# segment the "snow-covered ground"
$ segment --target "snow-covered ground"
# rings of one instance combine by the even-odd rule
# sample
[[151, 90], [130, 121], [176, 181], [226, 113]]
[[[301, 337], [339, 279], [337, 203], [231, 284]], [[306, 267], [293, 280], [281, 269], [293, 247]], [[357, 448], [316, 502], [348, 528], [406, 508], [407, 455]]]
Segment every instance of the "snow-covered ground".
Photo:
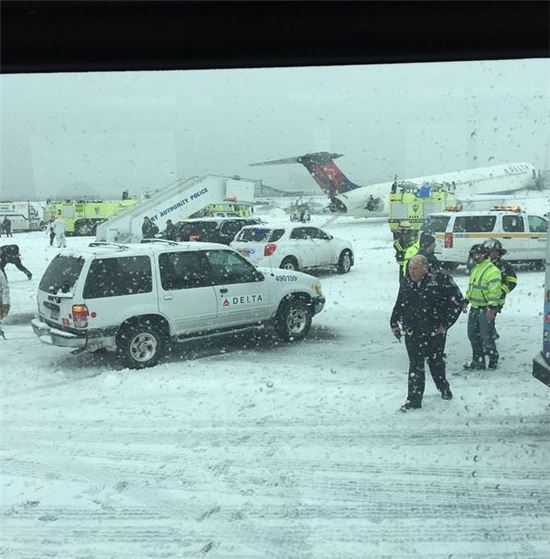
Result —
[[[0, 556], [12, 559], [79, 559], [228, 558], [490, 558], [547, 559], [550, 555], [550, 390], [531, 376], [531, 358], [540, 350], [543, 272], [520, 271], [519, 282], [498, 322], [501, 363], [497, 371], [463, 373], [461, 364], [471, 356], [464, 314], [448, 335], [448, 375], [455, 399], [443, 402], [428, 375], [423, 409], [405, 414], [398, 411], [406, 396], [408, 363], [405, 348], [390, 335], [389, 317], [397, 291], [397, 269], [386, 222], [342, 219], [329, 226], [331, 233], [354, 241], [356, 265], [348, 275], [319, 274], [328, 303], [303, 343], [281, 344], [270, 338], [250, 340], [244, 336], [178, 347], [155, 368], [135, 372], [121, 367], [112, 355], [71, 354], [68, 350], [41, 344], [28, 325], [35, 309], [35, 291], [43, 270], [57, 250], [49, 247], [45, 233], [20, 234], [13, 237], [34, 277], [30, 281], [12, 266], [8, 266], [13, 311], [3, 324], [7, 340], [0, 340], [2, 387], [2, 483]], [[85, 246], [91, 239], [70, 239], [68, 247]], [[468, 284], [465, 272], [454, 274], [462, 289]], [[328, 216], [313, 216], [313, 223], [322, 224]]]

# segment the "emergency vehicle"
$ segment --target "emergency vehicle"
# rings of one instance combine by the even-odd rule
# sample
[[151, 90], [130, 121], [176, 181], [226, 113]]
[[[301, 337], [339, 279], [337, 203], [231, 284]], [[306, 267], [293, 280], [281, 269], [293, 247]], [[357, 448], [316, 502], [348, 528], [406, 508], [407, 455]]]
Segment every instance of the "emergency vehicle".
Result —
[[550, 387], [550, 240], [547, 239], [546, 250], [546, 262], [545, 266], [546, 272], [545, 278], [544, 297], [543, 324], [542, 349], [540, 353], [536, 355], [533, 361], [533, 367], [532, 372], [533, 376], [545, 384]]
[[124, 199], [120, 200], [95, 201], [83, 200], [49, 201], [44, 208], [44, 219], [47, 224], [51, 217], [56, 218], [59, 214], [64, 218], [66, 226], [67, 235], [81, 236], [94, 235], [99, 224], [129, 208], [136, 206], [140, 201], [136, 199]]
[[433, 213], [444, 211], [448, 207], [459, 207], [455, 194], [450, 191], [450, 185], [443, 183], [433, 183], [419, 188], [417, 184], [407, 181], [398, 181], [393, 184], [389, 199], [389, 217], [388, 221], [390, 229], [394, 233], [401, 229], [408, 229], [419, 230], [425, 217]]
[[221, 203], [219, 204], [211, 204], [189, 217], [191, 218], [212, 217], [248, 217], [252, 215], [252, 204]]
[[487, 211], [449, 211], [431, 214], [425, 218], [420, 230], [436, 237], [435, 254], [445, 268], [452, 269], [461, 264], [466, 264], [471, 246], [490, 238], [499, 240], [506, 251], [506, 260], [513, 262], [535, 262], [539, 265], [543, 265], [545, 258], [548, 222], [545, 217], [525, 212], [518, 206], [508, 206], [498, 205]]
[[39, 230], [42, 227], [43, 213], [42, 203], [38, 202], [24, 201], [2, 201], [0, 204], [0, 223], [7, 217], [11, 221], [11, 232]]

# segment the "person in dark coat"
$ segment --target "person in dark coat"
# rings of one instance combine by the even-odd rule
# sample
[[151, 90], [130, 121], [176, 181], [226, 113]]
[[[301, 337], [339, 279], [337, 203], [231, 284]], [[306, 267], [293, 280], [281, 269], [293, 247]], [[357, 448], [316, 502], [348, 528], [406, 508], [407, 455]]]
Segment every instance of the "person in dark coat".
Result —
[[419, 250], [417, 254], [423, 255], [427, 258], [429, 266], [429, 272], [432, 273], [439, 271], [441, 271], [441, 265], [434, 253], [435, 251], [436, 241], [435, 237], [431, 235], [426, 233], [422, 233], [420, 239], [420, 246]]
[[7, 264], [13, 264], [21, 271], [26, 274], [26, 275], [29, 280], [32, 279], [32, 274], [22, 263], [18, 245], [12, 244], [14, 245], [5, 245], [0, 248], [0, 269], [5, 275], [5, 268]]
[[502, 247], [500, 240], [490, 238], [482, 243], [489, 251], [489, 257], [491, 261], [501, 272], [501, 288], [502, 294], [500, 307], [504, 306], [506, 296], [514, 290], [518, 282], [516, 273], [512, 265], [507, 261], [502, 259], [502, 256], [508, 252]]
[[147, 239], [154, 238], [159, 231], [158, 227], [152, 222], [148, 216], [145, 216], [143, 222], [142, 227], [142, 231], [143, 239]]
[[409, 261], [415, 254], [419, 254], [423, 255], [427, 258], [429, 267], [429, 272], [433, 273], [441, 270], [441, 266], [439, 261], [434, 254], [436, 239], [428, 233], [422, 232], [417, 242], [410, 245], [408, 249], [406, 250], [403, 261], [404, 263], [402, 268], [403, 274], [401, 281], [408, 276], [408, 265]]
[[6, 235], [6, 237], [13, 237], [11, 230], [11, 221], [6, 215], [3, 221], [3, 228]]
[[163, 233], [163, 238], [167, 239], [168, 240], [175, 240], [176, 228], [171, 219], [168, 219], [166, 223], [166, 227]]
[[400, 339], [403, 331], [405, 335], [405, 343], [409, 359], [408, 394], [405, 404], [401, 407], [401, 411], [406, 412], [412, 409], [421, 408], [425, 384], [425, 361], [427, 361], [432, 378], [443, 399], [450, 400], [453, 396], [446, 377], [444, 352], [447, 331], [456, 322], [462, 311], [464, 304], [462, 293], [450, 275], [442, 272], [430, 273], [428, 260], [425, 256], [417, 254], [409, 261], [409, 275], [400, 285], [398, 296], [391, 315], [390, 324], [394, 336]]
[[47, 226], [47, 229], [49, 234], [49, 238], [50, 246], [53, 246], [53, 242], [55, 238], [56, 232], [55, 234], [55, 229], [54, 225], [55, 221], [55, 217], [52, 216]]

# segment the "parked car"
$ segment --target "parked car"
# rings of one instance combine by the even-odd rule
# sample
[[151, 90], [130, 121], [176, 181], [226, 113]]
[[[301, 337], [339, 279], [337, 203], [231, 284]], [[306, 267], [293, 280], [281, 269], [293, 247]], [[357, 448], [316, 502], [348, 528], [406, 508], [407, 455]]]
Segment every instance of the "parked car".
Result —
[[270, 270], [258, 269], [228, 246], [208, 243], [181, 243], [153, 240], [146, 243], [134, 245], [95, 243], [80, 251], [61, 252], [49, 264], [40, 282], [37, 295], [38, 317], [32, 320], [33, 331], [44, 341], [59, 346], [91, 351], [106, 349], [114, 350], [128, 367], [141, 368], [155, 365], [170, 341], [178, 342], [229, 332], [273, 325], [279, 337], [287, 342], [305, 338], [310, 328], [312, 317], [323, 309], [325, 302], [318, 279], [293, 270], [273, 274]]
[[210, 218], [199, 218], [183, 220], [175, 223], [173, 231], [169, 238], [164, 236], [167, 240], [182, 241], [196, 241], [220, 243], [229, 245], [241, 228], [247, 225], [255, 225], [261, 223], [260, 218], [222, 217], [214, 217]]
[[467, 264], [469, 250], [473, 244], [480, 243], [489, 238], [498, 239], [507, 251], [506, 260], [513, 262], [535, 261], [539, 265], [544, 265], [548, 222], [545, 217], [524, 212], [517, 206], [495, 206], [493, 210], [483, 211], [452, 211], [433, 213], [424, 219], [421, 230], [435, 236], [436, 240], [435, 254], [446, 269], [452, 269], [462, 264]]
[[316, 268], [335, 267], [340, 274], [349, 272], [354, 263], [354, 258], [351, 244], [347, 241], [335, 237], [319, 228], [311, 226], [299, 226], [275, 227], [260, 225], [246, 226], [239, 232], [230, 246], [256, 265], [295, 270]]

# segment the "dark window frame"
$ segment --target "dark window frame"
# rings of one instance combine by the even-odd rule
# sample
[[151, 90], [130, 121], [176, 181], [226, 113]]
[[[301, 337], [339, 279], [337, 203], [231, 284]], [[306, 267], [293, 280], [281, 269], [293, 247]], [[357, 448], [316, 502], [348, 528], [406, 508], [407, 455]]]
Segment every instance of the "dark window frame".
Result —
[[[203, 252], [199, 251], [190, 251], [186, 252], [180, 251], [174, 251], [158, 254], [158, 260], [159, 271], [161, 282], [161, 287], [163, 291], [178, 291], [213, 286], [211, 274], [211, 270]], [[185, 277], [169, 276], [171, 271], [167, 268], [175, 266], [172, 261], [166, 261], [171, 257], [177, 256], [183, 259], [191, 255], [196, 256], [204, 271], [203, 280], [197, 280], [198, 276], [191, 280], [191, 273], [189, 281], [181, 281], [177, 283], [172, 280], [176, 279], [185, 280]]]
[[[213, 249], [204, 252], [210, 269], [210, 273], [212, 280], [212, 285], [218, 286], [219, 285], [250, 283], [255, 283], [264, 279], [262, 274], [249, 262], [237, 253], [231, 250]], [[214, 255], [219, 253], [226, 254], [237, 260], [245, 268], [249, 275], [240, 276], [220, 273], [211, 260], [210, 255]]]
[[[94, 258], [90, 264], [84, 285], [83, 294], [83, 299], [99, 299], [123, 296], [129, 296], [150, 293], [153, 291], [153, 270], [150, 256], [146, 255], [137, 255], [129, 256], [102, 257]], [[143, 271], [145, 274], [139, 277], [132, 277], [138, 272], [129, 272], [128, 277], [131, 281], [127, 283], [123, 282], [119, 274], [124, 270], [119, 268], [117, 281], [115, 281], [111, 269], [106, 274], [103, 270], [103, 279], [101, 276], [102, 272], [96, 271], [95, 268], [104, 262], [118, 262], [125, 263], [131, 260], [141, 260], [148, 263], [148, 267], [144, 267]], [[97, 284], [95, 285], [91, 282], [103, 280], [104, 284]], [[134, 290], [130, 290], [129, 286], [138, 287]], [[132, 283], [135, 278], [140, 281]], [[126, 285], [126, 289], [120, 288]], [[111, 288], [110, 292], [105, 288]], [[97, 273], [97, 278], [93, 276]], [[103, 290], [99, 289], [103, 286]]]
[[[503, 215], [502, 218], [502, 223], [503, 231], [506, 232], [516, 233], [519, 232], [525, 232], [525, 222], [523, 216], [517, 215]], [[516, 220], [516, 226], [510, 229], [508, 224], [512, 221], [512, 220]], [[521, 224], [521, 228], [519, 227]]]
[[[489, 233], [494, 231], [497, 219], [497, 215], [477, 215], [473, 216], [456, 216], [453, 226], [453, 233], [472, 233], [476, 232]], [[487, 226], [480, 226], [486, 221]], [[465, 226], [457, 227], [463, 223]], [[492, 227], [488, 227], [489, 223]]]

